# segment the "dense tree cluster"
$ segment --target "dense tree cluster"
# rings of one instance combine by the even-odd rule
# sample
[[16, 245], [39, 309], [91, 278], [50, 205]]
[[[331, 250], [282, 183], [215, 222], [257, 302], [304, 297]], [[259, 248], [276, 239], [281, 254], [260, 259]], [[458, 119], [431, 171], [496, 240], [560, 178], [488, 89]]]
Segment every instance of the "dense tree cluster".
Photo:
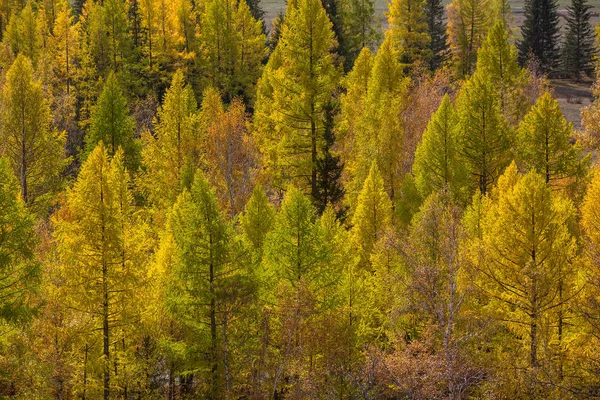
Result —
[[[387, 14], [389, 29], [380, 37], [372, 0], [291, 0], [268, 37], [259, 1], [219, 0], [31, 0], [0, 3], [0, 397], [20, 399], [296, 399], [587, 398], [597, 396], [600, 379], [600, 171], [591, 165], [600, 143], [600, 99], [583, 111], [584, 132], [575, 132], [538, 69], [523, 69], [518, 63], [533, 54], [544, 71], [552, 71], [558, 62], [553, 0], [531, 0], [527, 17], [544, 23], [525, 27], [518, 47], [512, 44], [509, 4], [503, 0], [452, 0], [446, 17], [440, 0], [392, 0]], [[590, 72], [589, 8], [583, 0], [573, 0], [563, 49], [565, 70], [574, 75]]]

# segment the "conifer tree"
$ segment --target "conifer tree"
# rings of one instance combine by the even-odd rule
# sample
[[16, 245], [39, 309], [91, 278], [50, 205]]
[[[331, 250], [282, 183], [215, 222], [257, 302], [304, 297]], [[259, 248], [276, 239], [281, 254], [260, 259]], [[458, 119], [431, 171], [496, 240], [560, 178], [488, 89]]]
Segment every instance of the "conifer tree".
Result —
[[486, 211], [481, 218], [481, 252], [473, 252], [474, 275], [468, 276], [485, 297], [486, 305], [481, 309], [514, 333], [515, 342], [509, 341], [505, 346], [516, 354], [522, 354], [526, 351], [527, 356], [516, 359], [517, 367], [529, 369], [534, 373], [543, 362], [549, 362], [555, 351], [561, 351], [568, 326], [564, 323], [569, 307], [568, 303], [577, 291], [576, 269], [573, 264], [576, 248], [575, 240], [568, 228], [574, 216], [574, 209], [569, 201], [553, 193], [546, 184], [543, 176], [533, 171], [523, 176], [519, 175], [514, 162], [501, 178]]
[[202, 388], [206, 397], [215, 399], [220, 397], [218, 394], [228, 390], [223, 372], [227, 367], [228, 357], [228, 322], [235, 297], [244, 293], [244, 285], [250, 284], [244, 277], [239, 264], [232, 263], [234, 245], [231, 228], [225, 221], [219, 208], [215, 193], [199, 170], [190, 189], [184, 190], [175, 204], [167, 228], [174, 244], [174, 263], [167, 302], [170, 312], [190, 332], [186, 337], [190, 367], [206, 371], [206, 388]]
[[424, 11], [425, 4], [425, 0], [392, 0], [389, 7], [388, 22], [390, 27], [390, 31], [396, 47], [400, 54], [400, 59], [402, 63], [409, 66], [417, 61], [428, 63], [432, 56], [430, 49], [431, 38], [428, 32], [428, 28], [427, 17]]
[[324, 141], [322, 151], [322, 155], [317, 161], [318, 180], [317, 185], [317, 195], [315, 199], [317, 211], [319, 215], [323, 214], [327, 206], [330, 205], [337, 208], [338, 217], [344, 216], [344, 209], [340, 207], [342, 201], [345, 193], [341, 180], [343, 165], [339, 156], [334, 153], [333, 147], [335, 143], [334, 120], [334, 105], [330, 105], [325, 112], [325, 129], [323, 137]]
[[272, 227], [275, 216], [275, 212], [274, 208], [270, 203], [263, 189], [257, 185], [254, 189], [250, 198], [245, 207], [244, 211], [240, 217], [240, 225], [246, 239], [251, 243], [255, 250], [262, 251], [266, 236]]
[[464, 85], [457, 100], [457, 110], [459, 117], [459, 123], [461, 158], [465, 161], [475, 187], [483, 194], [487, 193], [508, 164], [510, 160], [509, 150], [512, 140], [510, 132], [501, 114], [500, 105], [496, 89], [493, 85], [490, 77], [478, 70]]
[[276, 49], [263, 73], [258, 94], [254, 123], [258, 133], [261, 153], [269, 155], [266, 159], [268, 169], [272, 170], [277, 186], [284, 187], [287, 180], [302, 186], [315, 199], [317, 194], [317, 162], [322, 147], [326, 116], [326, 110], [334, 90], [338, 87], [339, 71], [335, 66], [332, 52], [336, 45], [330, 23], [324, 10], [318, 0], [300, 0], [288, 3], [288, 9], [280, 39]]
[[594, 67], [593, 62], [596, 51], [594, 41], [594, 33], [590, 20], [592, 16], [591, 7], [585, 0], [572, 0], [571, 5], [566, 8], [568, 13], [566, 17], [567, 29], [562, 47], [562, 67], [567, 74], [579, 80], [582, 73], [589, 75], [593, 72]]
[[305, 377], [294, 377], [294, 364], [307, 362], [311, 359], [315, 360], [315, 365], [321, 364], [325, 347], [319, 341], [315, 341], [308, 332], [315, 332], [313, 323], [320, 327], [326, 320], [322, 319], [332, 310], [332, 300], [341, 276], [341, 262], [333, 262], [332, 248], [319, 221], [309, 198], [298, 189], [288, 188], [284, 200], [266, 240], [264, 262], [269, 277], [264, 281], [265, 288], [272, 288], [266, 300], [275, 304], [272, 323], [274, 327], [274, 344], [281, 343], [281, 348], [274, 360], [274, 369], [271, 374], [272, 378], [271, 393], [280, 393], [286, 389], [301, 393], [303, 387], [309, 389]]
[[202, 29], [201, 40], [204, 54], [207, 60], [208, 77], [211, 85], [223, 91], [227, 101], [231, 101], [236, 96], [243, 96], [248, 104], [254, 97], [254, 86], [262, 70], [261, 64], [266, 54], [266, 38], [262, 29], [262, 23], [254, 18], [246, 2], [238, 2], [230, 0], [211, 0], [206, 5], [206, 9], [202, 17]]
[[424, 11], [427, 22], [427, 32], [430, 38], [429, 45], [430, 58], [429, 63], [430, 70], [434, 71], [443, 65], [449, 55], [449, 50], [447, 28], [445, 18], [444, 5], [441, 0], [428, 0], [425, 2]]
[[69, 292], [66, 300], [69, 306], [79, 311], [83, 318], [91, 319], [93, 326], [88, 343], [91, 360], [99, 360], [99, 364], [88, 371], [98, 371], [98, 380], [102, 382], [96, 396], [109, 400], [118, 371], [114, 345], [116, 341], [129, 341], [124, 335], [124, 327], [136, 321], [134, 302], [135, 296], [141, 285], [144, 248], [136, 237], [137, 224], [132, 215], [132, 196], [129, 190], [129, 178], [123, 162], [123, 153], [118, 151], [111, 160], [104, 145], [100, 142], [85, 162], [73, 188], [68, 191], [65, 204], [53, 220], [55, 231], [54, 236], [62, 269], [62, 277], [69, 283], [63, 288]]
[[355, 147], [362, 131], [366, 128], [362, 127], [367, 113], [367, 101], [369, 90], [371, 74], [374, 56], [368, 48], [363, 48], [355, 62], [352, 69], [342, 81], [345, 92], [340, 95], [340, 116], [337, 121], [336, 128], [338, 143], [342, 153], [342, 158], [345, 164], [347, 174], [349, 169], [355, 168], [355, 157], [358, 149]]
[[65, 165], [64, 150], [66, 138], [64, 133], [59, 133], [50, 130], [51, 117], [50, 109], [43, 92], [41, 82], [35, 80], [31, 63], [25, 56], [19, 54], [7, 73], [6, 83], [3, 88], [0, 115], [1, 126], [0, 133], [0, 154], [8, 159], [21, 185], [23, 200], [29, 205], [43, 199], [44, 195], [49, 194], [60, 185], [60, 174], [63, 170]]
[[346, 0], [341, 2], [342, 34], [345, 53], [344, 67], [347, 72], [354, 66], [356, 60], [363, 48], [374, 50], [379, 41], [381, 36], [376, 19], [374, 0]]
[[160, 209], [165, 210], [173, 204], [184, 185], [191, 183], [190, 175], [200, 166], [201, 140], [197, 127], [198, 122], [197, 105], [192, 89], [185, 83], [182, 71], [177, 71], [173, 77], [170, 88], [166, 92], [163, 103], [154, 122], [155, 134], [148, 132], [143, 134], [142, 164], [145, 170], [140, 182], [143, 189], [152, 203]]
[[[574, 178], [579, 171], [579, 167], [583, 157], [580, 147], [571, 143], [573, 131], [573, 125], [566, 121], [558, 103], [549, 92], [545, 92], [537, 101], [519, 125], [517, 134], [518, 152], [519, 157], [526, 167], [544, 176], [545, 182], [551, 186], [561, 185], [565, 178]], [[589, 158], [582, 161], [587, 164]]]
[[4, 37], [3, 42], [7, 44], [9, 48], [15, 56], [21, 54], [27, 57], [36, 68], [40, 57], [40, 52], [42, 48], [42, 39], [40, 29], [38, 25], [36, 13], [31, 2], [27, 2], [19, 12], [16, 8], [9, 21]]
[[101, 94], [95, 106], [92, 111], [90, 128], [85, 140], [86, 146], [86, 153], [90, 153], [97, 145], [101, 141], [106, 145], [109, 155], [113, 156], [119, 148], [123, 149], [126, 165], [130, 171], [136, 172], [139, 162], [139, 145], [134, 137], [135, 127], [135, 122], [129, 114], [129, 109], [127, 105], [127, 101], [122, 91], [116, 75], [111, 72], [108, 77]]
[[16, 322], [28, 319], [31, 315], [31, 307], [30, 298], [39, 283], [40, 271], [40, 266], [35, 257], [37, 238], [34, 231], [34, 220], [22, 199], [19, 184], [7, 159], [0, 157], [0, 283], [2, 288], [0, 292], [0, 318], [5, 322]]
[[416, 150], [413, 171], [418, 189], [422, 197], [426, 198], [432, 193], [446, 189], [451, 193], [455, 200], [466, 200], [465, 193], [468, 186], [468, 176], [465, 166], [460, 157], [458, 122], [458, 116], [450, 100], [449, 96], [445, 95], [440, 106], [431, 119]]
[[348, 191], [350, 195], [350, 205], [354, 206], [356, 197], [361, 188], [374, 160], [376, 160], [384, 180], [386, 190], [393, 201], [398, 192], [402, 178], [401, 163], [403, 158], [404, 130], [400, 116], [406, 105], [406, 95], [408, 87], [408, 78], [404, 77], [402, 65], [399, 61], [399, 52], [394, 48], [392, 37], [389, 33], [374, 58], [365, 106], [365, 119], [359, 123], [360, 129], [354, 133], [356, 142], [355, 161], [349, 164], [349, 171], [351, 175]]
[[358, 249], [362, 266], [367, 268], [371, 253], [376, 242], [381, 238], [387, 227], [391, 225], [392, 209], [392, 204], [384, 188], [384, 184], [376, 162], [373, 162], [371, 169], [368, 176], [358, 197], [357, 205], [352, 219], [353, 229], [353, 241]]
[[523, 109], [527, 108], [523, 92], [526, 82], [527, 76], [525, 70], [521, 69], [518, 63], [518, 57], [516, 47], [509, 42], [509, 36], [506, 23], [503, 20], [499, 21], [490, 29], [486, 38], [478, 52], [477, 57], [476, 70], [480, 73], [485, 75], [489, 78], [496, 89], [499, 97], [502, 115], [509, 121], [517, 121], [521, 119], [523, 115]]
[[518, 42], [517, 46], [519, 51], [519, 61], [522, 66], [526, 65], [532, 58], [540, 67], [542, 71], [546, 73], [553, 72], [557, 65], [559, 58], [559, 25], [558, 4], [556, 0], [527, 0], [524, 6], [525, 20], [521, 28], [522, 39]]
[[467, 76], [472, 73], [476, 63], [477, 51], [485, 38], [489, 25], [489, 16], [488, 12], [489, 0], [453, 0], [448, 7], [448, 19], [447, 32], [452, 56], [458, 72], [462, 76]]
[[53, 29], [53, 36], [55, 40], [57, 55], [55, 70], [55, 74], [60, 86], [64, 85], [66, 90], [67, 95], [70, 95], [74, 75], [76, 66], [77, 50], [79, 39], [79, 29], [74, 23], [74, 19], [71, 7], [66, 6], [56, 17]]

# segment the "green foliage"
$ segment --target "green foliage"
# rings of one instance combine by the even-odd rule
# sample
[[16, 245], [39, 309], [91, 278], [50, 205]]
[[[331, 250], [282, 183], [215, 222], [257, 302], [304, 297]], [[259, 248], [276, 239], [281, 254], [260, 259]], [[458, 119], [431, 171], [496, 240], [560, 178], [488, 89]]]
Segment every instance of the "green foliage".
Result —
[[200, 147], [201, 139], [197, 134], [197, 127], [198, 121], [196, 100], [192, 90], [184, 81], [183, 73], [179, 70], [174, 76], [170, 87], [165, 94], [164, 100], [154, 123], [156, 133], [147, 132], [143, 134], [142, 164], [145, 170], [140, 183], [150, 201], [160, 209], [166, 209], [173, 204], [185, 184], [184, 179], [195, 171], [200, 166]]
[[129, 109], [127, 105], [127, 101], [122, 91], [117, 78], [114, 73], [110, 73], [99, 98], [95, 106], [92, 111], [90, 128], [86, 138], [86, 153], [90, 153], [97, 145], [101, 141], [105, 143], [110, 156], [113, 156], [119, 148], [123, 149], [124, 155], [128, 169], [133, 172], [137, 170], [139, 163], [139, 146], [134, 137], [135, 127], [135, 122], [129, 114]]
[[296, 3], [290, 2], [280, 38], [276, 49], [265, 69], [259, 85], [254, 123], [259, 139], [260, 149], [278, 187], [285, 187], [287, 181], [295, 183], [316, 198], [317, 188], [317, 161], [321, 151], [326, 120], [326, 111], [339, 80], [339, 71], [334, 64], [333, 50], [336, 44], [330, 22], [319, 0], [300, 0]]
[[562, 53], [562, 67], [567, 74], [578, 79], [582, 73], [588, 75], [592, 73], [594, 68], [593, 61], [597, 51], [594, 42], [594, 34], [590, 20], [592, 16], [592, 6], [588, 4], [585, 0], [573, 0], [571, 4], [567, 9], [568, 13], [566, 17], [567, 29], [561, 51]]
[[462, 158], [465, 162], [470, 174], [474, 179], [473, 186], [479, 189], [482, 194], [486, 194], [502, 173], [510, 161], [511, 133], [502, 116], [496, 88], [491, 81], [491, 77], [482, 71], [478, 71], [463, 86], [457, 100], [457, 110], [459, 118], [459, 128], [460, 135], [459, 144]]
[[440, 191], [445, 188], [451, 193], [456, 200], [465, 200], [466, 189], [468, 185], [468, 178], [465, 166], [460, 157], [460, 147], [458, 127], [458, 116], [448, 96], [446, 95], [437, 111], [432, 117], [424, 134], [421, 142], [417, 148], [413, 165], [413, 171], [420, 194], [423, 198], [427, 198], [431, 193]]
[[526, 0], [524, 8], [525, 20], [521, 28], [522, 39], [518, 43], [520, 65], [524, 65], [531, 61], [535, 62], [541, 70], [546, 73], [553, 72], [557, 66], [559, 59], [559, 23], [558, 4], [556, 0]]
[[40, 270], [40, 264], [35, 258], [35, 249], [37, 242], [34, 230], [34, 221], [21, 197], [21, 191], [8, 160], [0, 157], [0, 280], [2, 287], [0, 291], [0, 316], [4, 322], [16, 322], [28, 319], [33, 311], [30, 299], [39, 284]]
[[61, 181], [59, 177], [65, 166], [64, 150], [66, 138], [64, 133], [60, 133], [51, 130], [51, 115], [48, 103], [44, 95], [41, 82], [35, 79], [30, 61], [24, 55], [19, 55], [8, 71], [2, 93], [0, 141], [0, 154], [8, 159], [21, 185], [23, 200], [29, 205], [33, 205], [42, 213], [50, 195], [60, 188]]
[[390, 26], [391, 35], [400, 54], [400, 59], [402, 63], [410, 66], [417, 61], [421, 62], [428, 63], [433, 55], [430, 50], [431, 37], [428, 32], [429, 28], [424, 10], [425, 6], [425, 1], [421, 0], [392, 0], [389, 7], [388, 22]]
[[392, 203], [384, 189], [384, 184], [377, 163], [373, 162], [368, 176], [358, 197], [357, 205], [352, 219], [353, 229], [353, 240], [358, 249], [362, 265], [367, 268], [369, 258], [375, 244], [380, 238], [387, 227], [391, 226], [392, 210]]
[[[545, 182], [554, 187], [566, 186], [569, 180], [575, 179], [580, 172], [580, 166], [583, 156], [580, 146], [571, 144], [573, 132], [572, 124], [565, 120], [559, 105], [549, 92], [545, 92], [538, 100], [519, 125], [517, 136], [518, 150], [519, 157], [527, 168], [535, 171], [544, 176]], [[583, 160], [583, 164], [589, 164], [589, 158]]]

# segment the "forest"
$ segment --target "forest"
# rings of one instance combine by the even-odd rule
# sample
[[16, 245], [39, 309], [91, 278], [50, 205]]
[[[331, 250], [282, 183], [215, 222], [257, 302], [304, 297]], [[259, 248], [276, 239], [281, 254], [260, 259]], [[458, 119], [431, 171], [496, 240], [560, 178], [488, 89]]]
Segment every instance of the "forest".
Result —
[[525, 0], [523, 23], [516, 27], [509, 0], [390, 0], [383, 29], [372, 0], [287, 0], [286, 9], [267, 26], [260, 0], [0, 0], [0, 399], [178, 399], [584, 399], [600, 397], [600, 119], [600, 79], [591, 86], [594, 100], [581, 108], [581, 127], [567, 120], [553, 89], [556, 79], [593, 84], [599, 64], [595, 9], [585, 0], [573, 0], [561, 11], [556, 0]]

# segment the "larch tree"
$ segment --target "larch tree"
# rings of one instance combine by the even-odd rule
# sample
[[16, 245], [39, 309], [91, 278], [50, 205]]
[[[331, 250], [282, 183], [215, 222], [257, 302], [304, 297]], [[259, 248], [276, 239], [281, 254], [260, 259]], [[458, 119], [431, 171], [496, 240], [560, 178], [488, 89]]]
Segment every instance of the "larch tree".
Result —
[[254, 19], [247, 3], [228, 0], [212, 0], [206, 3], [206, 9], [202, 16], [201, 33], [202, 50], [207, 62], [207, 73], [209, 82], [213, 87], [218, 88], [224, 92], [226, 100], [230, 101], [237, 96], [243, 96], [247, 104], [252, 102], [254, 95], [254, 87], [262, 71], [262, 61], [267, 56], [266, 40], [261, 21]]
[[20, 11], [16, 9], [11, 16], [4, 36], [3, 41], [15, 56], [21, 54], [30, 59], [35, 68], [38, 66], [38, 62], [40, 58], [42, 47], [42, 37], [37, 19], [37, 14], [31, 2], [27, 2]]
[[295, 182], [315, 198], [318, 189], [317, 185], [318, 173], [317, 163], [322, 147], [326, 118], [326, 110], [339, 83], [339, 70], [334, 64], [334, 56], [332, 52], [336, 45], [330, 22], [319, 0], [300, 0], [296, 3], [290, 1], [281, 35], [276, 49], [263, 73], [256, 104], [255, 121], [261, 152], [274, 157], [265, 157], [267, 168], [272, 169], [276, 184], [285, 187], [285, 181]]
[[268, 276], [265, 282], [270, 291], [264, 300], [274, 303], [273, 333], [276, 350], [271, 377], [271, 395], [276, 396], [285, 390], [300, 394], [305, 390], [311, 390], [309, 377], [294, 377], [294, 365], [313, 359], [316, 366], [323, 353], [323, 347], [317, 342], [311, 342], [313, 324], [321, 325], [321, 317], [330, 311], [332, 295], [335, 291], [341, 275], [340, 263], [332, 263], [332, 250], [327, 241], [322, 226], [316, 218], [316, 213], [310, 199], [298, 189], [291, 187], [287, 191], [281, 207], [275, 218], [274, 224], [266, 239], [264, 261]]
[[31, 63], [25, 56], [19, 55], [8, 71], [6, 80], [2, 92], [2, 104], [0, 108], [0, 154], [8, 159], [21, 185], [23, 200], [29, 205], [42, 201], [60, 185], [60, 175], [65, 166], [64, 150], [66, 139], [64, 133], [58, 133], [51, 130], [51, 115], [49, 106], [43, 91], [41, 82], [35, 79]]
[[169, 312], [185, 327], [184, 340], [188, 343], [187, 355], [190, 368], [202, 371], [206, 384], [201, 388], [207, 398], [215, 399], [231, 389], [230, 363], [234, 361], [233, 355], [229, 353], [232, 349], [230, 328], [234, 333], [236, 318], [232, 313], [242, 297], [247, 295], [251, 281], [245, 275], [243, 263], [235, 262], [235, 240], [231, 227], [226, 221], [219, 208], [216, 194], [199, 170], [189, 190], [185, 189], [175, 204], [167, 225], [168, 234], [172, 237], [174, 248], [173, 264], [167, 267], [171, 274], [167, 301]]
[[126, 166], [131, 172], [135, 172], [139, 165], [140, 151], [138, 141], [134, 138], [135, 128], [135, 121], [130, 115], [126, 99], [115, 74], [111, 72], [108, 77], [105, 83], [101, 94], [92, 110], [91, 121], [90, 127], [85, 139], [85, 150], [87, 154], [91, 153], [100, 141], [104, 143], [111, 157], [121, 148], [124, 153]]
[[142, 164], [145, 171], [140, 182], [149, 200], [160, 209], [165, 210], [173, 204], [184, 185], [191, 183], [191, 177], [196, 169], [200, 166], [201, 159], [201, 137], [198, 128], [198, 114], [197, 105], [194, 94], [190, 86], [185, 83], [183, 73], [179, 70], [174, 76], [170, 87], [165, 94], [163, 103], [154, 122], [155, 133], [145, 132], [142, 137], [143, 146], [142, 153]]
[[[584, 258], [586, 262], [585, 277], [586, 289], [579, 307], [585, 323], [582, 330], [588, 334], [583, 335], [579, 346], [583, 354], [592, 350], [588, 356], [578, 357], [578, 361], [585, 363], [586, 367], [592, 370], [600, 364], [600, 360], [593, 350], [598, 344], [598, 334], [600, 330], [598, 323], [600, 304], [600, 215], [598, 205], [600, 201], [600, 173], [596, 167], [592, 179], [587, 188], [586, 194], [581, 207], [581, 225], [583, 229]], [[584, 374], [584, 382], [591, 382], [584, 386], [591, 388], [596, 374]]]
[[[356, 60], [352, 69], [342, 81], [342, 85], [346, 91], [340, 95], [340, 115], [336, 122], [336, 131], [338, 144], [345, 167], [344, 172], [344, 182], [348, 190], [348, 183], [357, 172], [359, 158], [357, 156], [360, 150], [358, 142], [366, 128], [364, 125], [366, 121], [369, 89], [374, 56], [368, 48], [363, 48]], [[352, 194], [355, 199], [358, 194], [359, 188]]]
[[266, 194], [262, 188], [256, 185], [249, 200], [246, 204], [243, 212], [240, 216], [239, 222], [244, 236], [251, 244], [253, 248], [262, 254], [262, 250], [265, 243], [265, 239], [268, 233], [272, 228], [275, 216], [275, 211], [273, 205], [271, 205]]
[[31, 315], [31, 307], [30, 298], [36, 289], [39, 282], [40, 272], [40, 265], [36, 258], [37, 239], [34, 233], [34, 219], [27, 209], [22, 197], [18, 181], [8, 160], [0, 157], [0, 289], [0, 317], [5, 322], [16, 322], [28, 319]]
[[526, 65], [529, 61], [533, 59], [545, 73], [553, 72], [556, 67], [559, 60], [559, 38], [560, 34], [559, 25], [558, 3], [557, 0], [526, 0], [524, 7], [525, 20], [521, 28], [522, 39], [517, 44], [519, 52], [519, 61], [522, 65]]
[[[426, 198], [418, 213], [414, 216], [403, 252], [405, 255], [407, 287], [404, 301], [410, 302], [405, 318], [425, 319], [426, 332], [409, 332], [415, 342], [426, 343], [433, 336], [435, 344], [429, 357], [441, 357], [444, 361], [441, 366], [445, 371], [443, 381], [451, 398], [457, 398], [478, 380], [477, 375], [479, 373], [469, 355], [470, 344], [480, 339], [475, 331], [467, 330], [467, 314], [463, 308], [469, 293], [460, 283], [460, 277], [464, 268], [464, 263], [461, 245], [466, 235], [462, 223], [462, 208], [453, 202], [449, 191], [442, 189]], [[471, 361], [470, 366], [465, 360]]]
[[590, 20], [592, 16], [592, 6], [585, 0], [572, 0], [571, 5], [567, 7], [567, 15], [566, 17], [567, 29], [562, 47], [562, 66], [564, 71], [569, 75], [579, 80], [582, 73], [586, 75], [591, 75], [594, 69], [594, 58], [597, 52], [594, 40], [595, 36]]
[[373, 60], [368, 92], [365, 105], [365, 119], [361, 124], [361, 129], [355, 132], [355, 165], [350, 165], [351, 181], [348, 187], [350, 194], [350, 205], [354, 206], [356, 197], [369, 173], [373, 160], [376, 160], [384, 180], [386, 190], [393, 201], [398, 193], [402, 176], [403, 147], [404, 143], [404, 132], [401, 114], [406, 106], [409, 79], [404, 76], [403, 67], [399, 60], [399, 53], [394, 46], [392, 35], [388, 34]]
[[476, 288], [483, 296], [480, 311], [488, 314], [512, 333], [512, 340], [505, 344], [507, 350], [523, 356], [516, 359], [518, 366], [535, 375], [542, 364], [550, 361], [559, 363], [567, 335], [570, 303], [578, 292], [577, 268], [574, 264], [577, 244], [569, 228], [575, 215], [572, 203], [551, 190], [546, 184], [543, 176], [533, 171], [523, 176], [519, 174], [513, 162], [499, 181], [497, 190], [493, 194], [480, 221], [481, 233], [480, 251], [471, 252], [473, 271], [469, 278]]
[[375, 11], [375, 2], [372, 0], [346, 0], [341, 2], [342, 34], [345, 51], [345, 58], [344, 62], [345, 70], [348, 71], [354, 66], [356, 60], [363, 48], [374, 50], [380, 39], [381, 35], [378, 28]]
[[84, 164], [74, 186], [68, 191], [65, 203], [59, 212], [53, 217], [54, 233], [59, 259], [62, 267], [62, 276], [68, 284], [63, 287], [68, 306], [78, 311], [82, 318], [90, 318], [94, 325], [87, 341], [91, 358], [99, 363], [83, 372], [92, 375], [97, 370], [101, 388], [93, 388], [97, 397], [110, 398], [114, 388], [113, 384], [125, 360], [115, 358], [115, 342], [131, 340], [125, 335], [127, 325], [135, 323], [138, 317], [135, 312], [135, 296], [142, 284], [143, 247], [136, 234], [137, 224], [133, 215], [132, 196], [129, 187], [129, 177], [123, 162], [123, 153], [119, 150], [111, 160], [106, 148], [101, 142], [90, 155]]
[[476, 70], [489, 78], [496, 89], [500, 102], [501, 112], [506, 119], [514, 124], [522, 119], [524, 111], [527, 107], [527, 101], [524, 94], [524, 90], [527, 80], [526, 70], [519, 68], [517, 48], [509, 42], [509, 35], [506, 23], [502, 20], [496, 23], [490, 30], [477, 55]]
[[79, 27], [74, 23], [74, 19], [71, 7], [66, 6], [57, 15], [54, 23], [53, 32], [53, 36], [56, 44], [57, 56], [54, 73], [59, 87], [64, 87], [68, 96], [71, 93], [76, 65], [78, 44], [79, 40]]
[[410, 66], [416, 62], [428, 63], [432, 56], [430, 49], [431, 38], [428, 32], [428, 28], [427, 17], [424, 10], [425, 4], [425, 0], [392, 0], [389, 6], [388, 21], [390, 28], [391, 35], [398, 50], [400, 55], [400, 59], [403, 64]]
[[368, 176], [358, 197], [356, 208], [354, 212], [352, 221], [353, 225], [352, 239], [358, 249], [362, 266], [368, 269], [370, 256], [373, 249], [377, 241], [381, 238], [387, 227], [391, 226], [392, 216], [392, 203], [384, 188], [384, 183], [376, 162], [373, 163]]
[[510, 161], [510, 148], [512, 141], [512, 134], [502, 116], [497, 91], [490, 78], [481, 71], [477, 71], [463, 86], [457, 100], [457, 110], [459, 118], [459, 147], [461, 151], [461, 158], [466, 164], [474, 186], [483, 194], [487, 193], [503, 172]]
[[548, 91], [542, 95], [524, 118], [519, 125], [517, 133], [517, 153], [526, 168], [533, 170], [545, 177], [545, 182], [552, 187], [556, 188], [568, 183], [568, 180], [576, 178], [580, 170], [580, 165], [589, 163], [589, 157], [584, 158], [580, 147], [576, 144], [572, 144], [573, 128], [572, 124], [566, 121], [558, 103]]
[[489, 15], [488, 11], [489, 4], [489, 0], [454, 0], [447, 7], [448, 18], [447, 31], [452, 57], [458, 72], [462, 76], [469, 76], [473, 71], [475, 66], [477, 55], [477, 51], [485, 38], [489, 25]]
[[460, 157], [459, 138], [459, 119], [448, 95], [445, 95], [440, 106], [431, 119], [416, 150], [413, 171], [418, 189], [422, 197], [426, 198], [432, 193], [447, 190], [456, 201], [466, 200], [468, 187], [468, 174], [465, 166]]

